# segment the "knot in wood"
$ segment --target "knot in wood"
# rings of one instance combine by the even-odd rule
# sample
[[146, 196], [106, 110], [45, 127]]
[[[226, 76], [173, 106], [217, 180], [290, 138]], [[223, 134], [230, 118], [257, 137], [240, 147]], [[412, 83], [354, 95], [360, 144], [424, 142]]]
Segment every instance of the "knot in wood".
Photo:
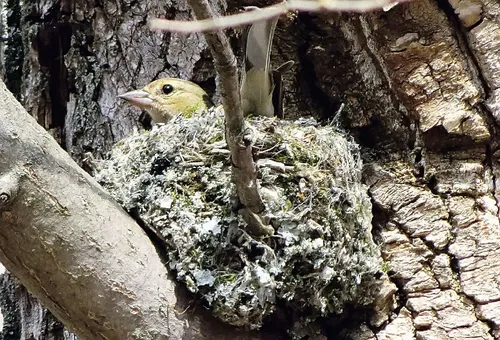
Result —
[[17, 195], [19, 187], [19, 174], [14, 170], [0, 177], [0, 207], [3, 207], [11, 203]]
[[0, 206], [4, 206], [8, 204], [10, 200], [10, 194], [8, 193], [3, 192], [1, 193], [0, 194]]
[[254, 131], [250, 128], [246, 128], [243, 133], [243, 135], [242, 140], [245, 147], [247, 147], [255, 143], [255, 135]]

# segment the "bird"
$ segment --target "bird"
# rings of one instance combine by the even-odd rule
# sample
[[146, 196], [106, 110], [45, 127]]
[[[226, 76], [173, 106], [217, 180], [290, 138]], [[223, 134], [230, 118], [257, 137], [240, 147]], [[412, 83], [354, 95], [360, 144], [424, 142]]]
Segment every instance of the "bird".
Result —
[[[245, 116], [262, 116], [283, 118], [283, 100], [284, 92], [282, 78], [283, 74], [289, 71], [294, 64], [293, 60], [284, 63], [276, 69], [271, 70], [270, 59], [274, 34], [278, 18], [274, 18], [269, 20], [256, 22], [246, 27], [243, 33], [243, 45], [245, 57], [244, 70], [241, 82], [240, 95], [243, 112]], [[189, 81], [175, 78], [163, 78], [152, 82], [140, 90], [134, 90], [117, 96], [146, 111], [155, 123], [167, 123], [175, 116], [180, 115], [187, 117], [206, 111], [210, 107], [214, 106], [206, 92], [199, 86]], [[261, 10], [255, 6], [247, 6], [245, 10]]]
[[196, 114], [200, 114], [206, 111], [214, 105], [206, 92], [198, 85], [190, 81], [176, 78], [161, 78], [150, 83], [139, 90], [134, 90], [118, 95], [119, 98], [123, 99], [147, 112], [155, 123], [167, 123], [176, 116], [191, 117]]
[[[270, 58], [274, 34], [278, 18], [273, 19], [256, 22], [246, 27], [243, 33], [243, 46], [245, 58], [244, 63], [244, 70], [241, 83], [240, 93], [243, 112], [246, 116], [251, 115], [258, 115], [270, 117], [276, 116], [283, 119], [283, 98], [284, 92], [282, 78], [283, 74], [289, 71], [294, 64], [293, 60], [286, 62], [276, 69], [271, 71]], [[253, 6], [247, 6], [244, 10], [260, 10], [260, 8]]]

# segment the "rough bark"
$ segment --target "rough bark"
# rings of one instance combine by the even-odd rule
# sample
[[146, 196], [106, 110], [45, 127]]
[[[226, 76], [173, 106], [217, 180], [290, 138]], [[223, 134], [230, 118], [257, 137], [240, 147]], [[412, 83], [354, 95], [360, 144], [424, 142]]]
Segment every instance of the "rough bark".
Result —
[[[392, 279], [399, 289], [396, 309], [387, 323], [375, 328], [354, 315], [332, 317], [309, 333], [328, 335], [344, 335], [359, 339], [404, 339], [500, 338], [499, 274], [499, 196], [497, 183], [499, 174], [498, 130], [500, 113], [498, 104], [500, 39], [499, 6], [496, 1], [476, 0], [456, 2], [422, 0], [396, 6], [387, 12], [380, 11], [368, 14], [291, 14], [280, 19], [276, 34], [272, 60], [275, 65], [290, 59], [297, 61], [295, 71], [286, 75], [285, 117], [292, 118], [308, 114], [341, 122], [364, 148], [365, 175], [374, 203], [374, 226]], [[25, 6], [19, 17], [6, 20], [13, 31], [9, 36], [21, 47], [5, 54], [8, 85], [35, 117], [48, 117], [66, 127], [66, 148], [78, 159], [85, 150], [103, 155], [112, 143], [133, 130], [138, 112], [116, 102], [113, 96], [120, 91], [135, 88], [162, 74], [177, 75], [197, 81], [213, 92], [215, 87], [214, 75], [204, 43], [198, 35], [189, 36], [149, 34], [144, 24], [146, 17], [166, 13], [169, 18], [188, 18], [186, 4], [155, 6], [161, 2], [134, 3], [106, 2], [99, 8], [77, 2], [70, 7], [55, 1], [49, 1], [31, 13]], [[62, 57], [44, 58], [36, 42], [44, 36], [40, 31], [60, 37]], [[229, 1], [229, 10], [242, 5], [263, 5], [266, 1]], [[66, 68], [66, 76], [55, 67], [48, 67], [45, 59]], [[68, 45], [65, 31], [69, 26], [71, 31]], [[189, 52], [179, 52], [181, 46], [189, 46]], [[336, 114], [341, 103], [345, 104], [343, 111]], [[12, 1], [8, 4], [16, 8], [18, 2]], [[54, 86], [62, 92], [49, 92]], [[46, 19], [29, 21], [33, 17]]]
[[[2, 301], [3, 327], [1, 338], [7, 340], [23, 339], [76, 340], [76, 336], [68, 331], [61, 323], [30, 294], [27, 291], [9, 272], [2, 276], [2, 283], [3, 291], [0, 297]], [[16, 310], [17, 305], [20, 310]]]

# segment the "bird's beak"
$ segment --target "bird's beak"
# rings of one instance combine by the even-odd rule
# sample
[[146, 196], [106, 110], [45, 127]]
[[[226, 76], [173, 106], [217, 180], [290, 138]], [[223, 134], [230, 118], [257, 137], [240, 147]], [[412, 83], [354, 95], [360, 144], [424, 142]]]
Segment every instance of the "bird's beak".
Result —
[[143, 90], [134, 90], [129, 92], [128, 92], [118, 95], [119, 98], [126, 100], [132, 104], [141, 108], [146, 108], [151, 107], [153, 101], [150, 97], [149, 93]]

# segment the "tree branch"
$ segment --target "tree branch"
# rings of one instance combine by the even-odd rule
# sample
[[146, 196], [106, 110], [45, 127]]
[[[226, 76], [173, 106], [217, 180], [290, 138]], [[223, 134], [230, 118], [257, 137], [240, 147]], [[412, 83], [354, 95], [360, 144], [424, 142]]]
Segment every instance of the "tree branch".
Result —
[[163, 30], [172, 32], [187, 33], [212, 31], [225, 29], [249, 24], [260, 21], [271, 19], [291, 11], [304, 11], [311, 12], [332, 11], [343, 11], [362, 12], [384, 8], [389, 8], [397, 4], [408, 0], [395, 1], [393, 0], [357, 0], [353, 1], [349, 0], [332, 1], [325, 0], [321, 1], [301, 0], [289, 0], [262, 9], [261, 11], [252, 11], [221, 17], [213, 17], [207, 16], [202, 18], [197, 15], [198, 20], [192, 21], [181, 21], [161, 19], [154, 19], [150, 20], [149, 25], [152, 30]]
[[[253, 161], [252, 151], [251, 130], [245, 128], [245, 122], [242, 109], [239, 88], [240, 89], [237, 68], [237, 62], [226, 35], [221, 30], [213, 32], [205, 32], [205, 37], [214, 58], [215, 67], [220, 78], [220, 84], [225, 115], [226, 129], [226, 138], [231, 154], [233, 165], [232, 171], [233, 177], [233, 181], [236, 186], [238, 197], [241, 203], [253, 213], [261, 213], [265, 208], [259, 193], [257, 183], [257, 171], [255, 163]], [[207, 0], [187, 0], [193, 10], [197, 18], [202, 20], [215, 17], [215, 16]]]
[[197, 15], [198, 20], [190, 21], [183, 21], [160, 19], [153, 19], [149, 21], [150, 28], [153, 30], [162, 30], [183, 33], [204, 32], [218, 30], [250, 24], [259, 21], [268, 20], [281, 15], [289, 11], [288, 5], [285, 2], [264, 8], [260, 11], [247, 11], [242, 13], [220, 17], [211, 17], [209, 16], [203, 19]]

